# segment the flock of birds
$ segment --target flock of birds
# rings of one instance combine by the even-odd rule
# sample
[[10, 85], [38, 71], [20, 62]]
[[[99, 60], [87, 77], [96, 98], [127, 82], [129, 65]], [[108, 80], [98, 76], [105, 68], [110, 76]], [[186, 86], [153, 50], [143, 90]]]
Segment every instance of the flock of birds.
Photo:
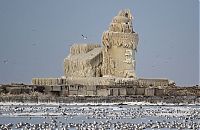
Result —
[[2, 105], [0, 108], [0, 129], [4, 130], [13, 129], [30, 129], [41, 130], [39, 129], [56, 130], [60, 129], [64, 130], [116, 130], [153, 129], [193, 129], [197, 130], [200, 129], [200, 109], [197, 107], [191, 107], [169, 106], [143, 106], [121, 105], [97, 105], [99, 106], [91, 105], [86, 106], [72, 105], [53, 106], [47, 105], [34, 105], [36, 106], [28, 105]]

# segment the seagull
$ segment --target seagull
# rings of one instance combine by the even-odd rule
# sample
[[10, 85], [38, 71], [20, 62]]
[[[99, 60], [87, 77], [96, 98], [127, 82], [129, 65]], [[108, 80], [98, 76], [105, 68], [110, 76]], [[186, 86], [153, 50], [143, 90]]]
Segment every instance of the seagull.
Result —
[[2, 63], [7, 64], [8, 62], [8, 60], [6, 59], [2, 61], [4, 62]]
[[33, 43], [32, 46], [36, 46], [36, 43]]
[[82, 34], [81, 36], [82, 36], [85, 41], [87, 38], [87, 37]]

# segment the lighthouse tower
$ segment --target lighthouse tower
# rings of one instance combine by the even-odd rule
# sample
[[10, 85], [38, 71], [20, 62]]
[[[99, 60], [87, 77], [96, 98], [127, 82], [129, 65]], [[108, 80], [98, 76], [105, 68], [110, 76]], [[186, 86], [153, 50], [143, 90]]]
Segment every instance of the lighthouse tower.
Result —
[[135, 55], [137, 48], [139, 37], [138, 39], [138, 34], [133, 30], [132, 21], [133, 18], [129, 9], [126, 10], [121, 10], [118, 14], [118, 15], [114, 17], [107, 31], [103, 33], [102, 37], [103, 51], [102, 76], [103, 74], [104, 78], [105, 76], [109, 76], [125, 78], [136, 78], [135, 69], [136, 64], [135, 59]]

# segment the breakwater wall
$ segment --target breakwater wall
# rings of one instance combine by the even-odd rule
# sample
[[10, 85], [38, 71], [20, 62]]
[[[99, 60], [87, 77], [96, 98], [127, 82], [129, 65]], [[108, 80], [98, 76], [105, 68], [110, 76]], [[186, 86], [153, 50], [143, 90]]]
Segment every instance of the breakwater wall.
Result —
[[0, 102], [13, 102], [32, 103], [48, 103], [52, 102], [61, 103], [106, 103], [112, 103], [131, 102], [141, 102], [158, 103], [162, 102], [163, 103], [169, 103], [180, 104], [178, 103], [193, 104], [200, 103], [200, 97], [194, 96], [168, 96], [160, 97], [154, 96], [156, 97], [137, 96], [118, 96], [100, 97], [95, 97], [97, 96], [89, 97], [81, 97], [75, 96], [65, 97], [61, 97], [43, 96], [44, 97], [36, 96], [19, 95], [15, 95], [13, 96], [1, 96], [0, 98]]

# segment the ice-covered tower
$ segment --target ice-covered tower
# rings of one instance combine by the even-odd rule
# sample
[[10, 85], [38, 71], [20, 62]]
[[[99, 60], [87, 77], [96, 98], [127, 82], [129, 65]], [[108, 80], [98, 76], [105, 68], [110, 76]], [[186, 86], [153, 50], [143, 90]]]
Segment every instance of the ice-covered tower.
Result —
[[132, 21], [133, 18], [129, 9], [125, 9], [127, 10], [121, 10], [118, 15], [114, 17], [107, 31], [103, 33], [102, 38], [102, 43], [104, 46], [103, 53], [102, 74], [104, 76], [110, 76], [126, 78], [136, 78], [135, 69], [136, 62], [135, 61], [135, 55], [137, 48], [139, 37], [138, 39], [138, 34], [133, 30]]

